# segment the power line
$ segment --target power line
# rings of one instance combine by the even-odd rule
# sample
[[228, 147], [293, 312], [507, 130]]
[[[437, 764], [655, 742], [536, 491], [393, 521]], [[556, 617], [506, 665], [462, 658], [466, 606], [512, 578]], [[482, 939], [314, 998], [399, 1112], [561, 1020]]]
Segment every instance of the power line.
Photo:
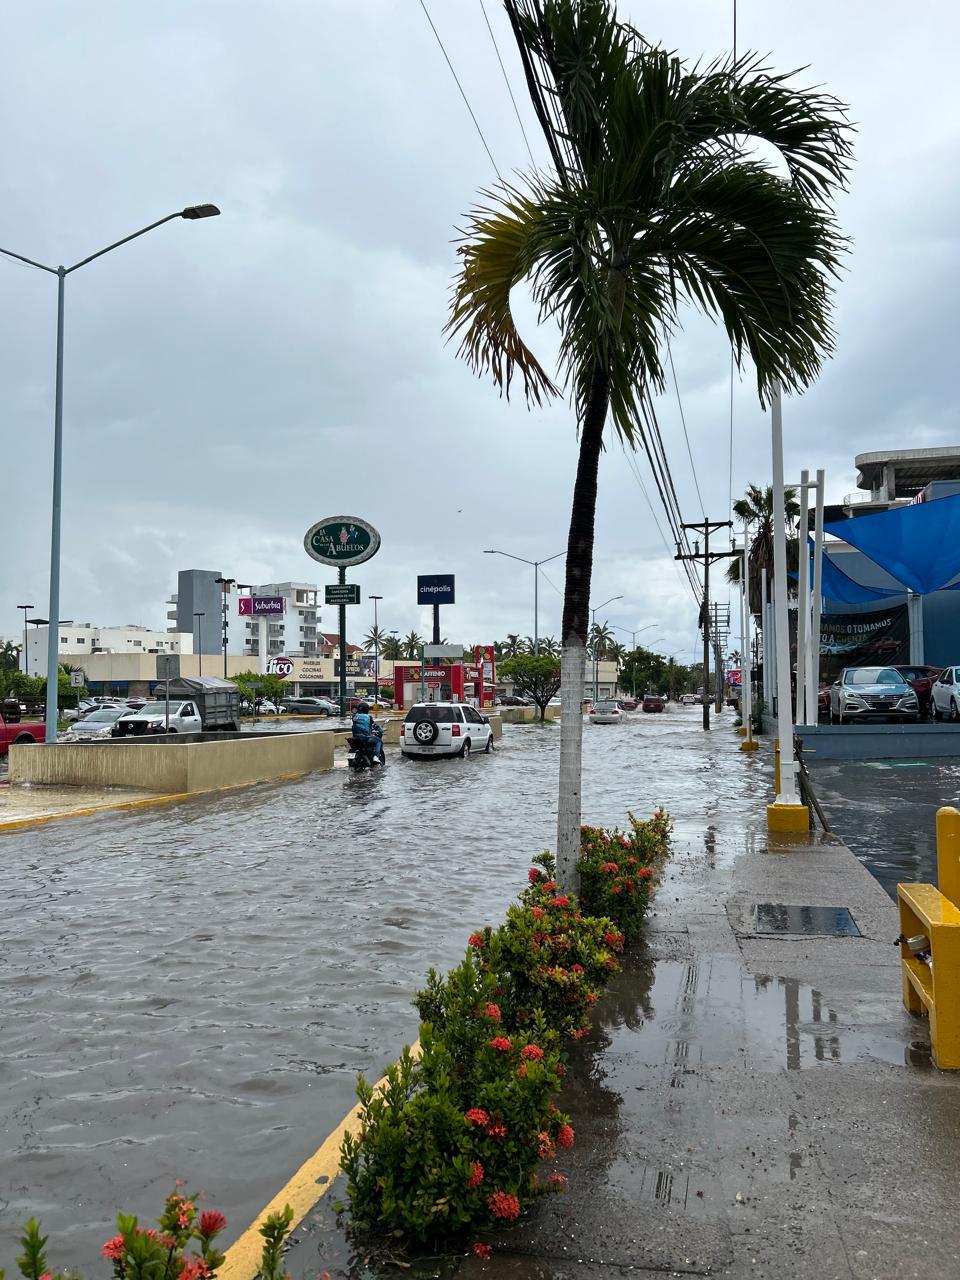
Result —
[[501, 182], [504, 181], [471, 105], [431, 17], [424, 0], [420, 0], [421, 6], [455, 81], [489, 159]]
[[667, 347], [670, 366], [674, 384], [683, 432], [696, 490], [702, 513], [705, 517], [705, 508], [694, 462], [685, 420], [685, 416], [683, 408], [670, 343]]
[[480, 5], [491, 40], [493, 44], [507, 90], [510, 97], [529, 157], [532, 165], [536, 166], [536, 164], [523, 122], [499, 49], [496, 39], [485, 8], [484, 0], [480, 0]]

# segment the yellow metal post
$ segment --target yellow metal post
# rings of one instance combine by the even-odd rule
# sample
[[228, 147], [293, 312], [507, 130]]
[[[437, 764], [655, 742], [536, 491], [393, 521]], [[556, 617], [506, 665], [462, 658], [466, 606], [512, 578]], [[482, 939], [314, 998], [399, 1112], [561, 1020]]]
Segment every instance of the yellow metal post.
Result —
[[946, 806], [939, 809], [936, 816], [938, 879], [939, 891], [955, 906], [960, 908], [960, 811], [954, 807]]

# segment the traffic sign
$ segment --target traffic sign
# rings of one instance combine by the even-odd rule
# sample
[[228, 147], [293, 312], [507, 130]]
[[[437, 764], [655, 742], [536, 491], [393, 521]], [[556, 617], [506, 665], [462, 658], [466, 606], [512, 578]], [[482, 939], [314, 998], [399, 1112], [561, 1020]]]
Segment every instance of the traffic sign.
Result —
[[83, 671], [74, 671], [70, 673], [70, 686], [78, 688], [83, 687], [85, 681], [85, 677]]
[[362, 563], [376, 554], [380, 546], [380, 535], [374, 527], [362, 519], [346, 516], [327, 517], [310, 527], [304, 539], [304, 547], [310, 557], [324, 564], [338, 568]]
[[326, 584], [325, 589], [325, 605], [357, 605], [361, 603], [360, 596], [360, 584], [338, 584]]
[[158, 654], [156, 660], [156, 672], [157, 680], [166, 680], [180, 678], [180, 654]]

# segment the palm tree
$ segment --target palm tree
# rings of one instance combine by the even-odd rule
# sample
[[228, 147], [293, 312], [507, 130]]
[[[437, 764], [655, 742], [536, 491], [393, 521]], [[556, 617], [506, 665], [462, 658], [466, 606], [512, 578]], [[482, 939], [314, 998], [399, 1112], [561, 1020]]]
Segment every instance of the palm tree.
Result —
[[[738, 520], [747, 522], [751, 533], [750, 550], [750, 610], [757, 618], [762, 617], [762, 569], [766, 567], [769, 584], [773, 579], [774, 552], [773, 487], [768, 486], [764, 489], [752, 484], [747, 486], [744, 496], [733, 503], [733, 511]], [[784, 490], [785, 509], [788, 531], [796, 530], [800, 511], [795, 489], [788, 488]], [[799, 548], [797, 536], [787, 538], [787, 562], [788, 574], [797, 571]], [[741, 559], [733, 558], [728, 567], [726, 576], [729, 582], [739, 586], [741, 579]]]
[[594, 623], [588, 634], [588, 642], [595, 651], [598, 657], [603, 658], [610, 652], [610, 646], [614, 643], [613, 630], [605, 623]]
[[402, 646], [403, 655], [410, 659], [419, 658], [421, 648], [424, 643], [423, 639], [414, 631], [408, 634], [402, 642]]
[[542, 655], [553, 657], [560, 657], [560, 647], [559, 642], [552, 636], [550, 637], [541, 637], [539, 641], [539, 648]]
[[384, 629], [376, 625], [371, 627], [363, 641], [363, 646], [366, 651], [378, 651], [383, 652], [387, 634]]
[[626, 656], [627, 651], [624, 645], [618, 642], [609, 642], [605, 648], [605, 654], [608, 659], [613, 659], [617, 664], [618, 671]]
[[1, 641], [0, 646], [0, 671], [15, 671], [19, 670], [22, 645], [9, 641]]
[[383, 658], [390, 661], [397, 661], [403, 658], [404, 655], [403, 644], [397, 636], [391, 635], [387, 635], [383, 641], [380, 652]]
[[502, 645], [503, 653], [506, 657], [515, 657], [520, 655], [523, 651], [522, 643], [518, 634], [508, 633], [506, 640]]
[[[753, 57], [691, 68], [617, 19], [613, 0], [505, 0], [539, 119], [550, 144], [557, 172], [532, 174], [485, 196], [466, 221], [448, 329], [461, 338], [460, 353], [478, 373], [489, 373], [503, 392], [519, 372], [528, 404], [540, 404], [559, 390], [520, 335], [511, 310], [511, 290], [527, 281], [542, 317], [560, 324], [559, 382], [574, 404], [580, 444], [568, 539], [561, 642], [563, 670], [557, 856], [563, 886], [575, 889], [579, 840], [583, 695], [599, 460], [608, 410], [617, 436], [629, 447], [642, 438], [641, 405], [664, 384], [664, 347], [686, 303], [721, 318], [738, 364], [751, 357], [762, 402], [780, 385], [800, 390], [815, 378], [832, 343], [829, 284], [844, 248], [830, 203], [844, 182], [850, 154], [849, 129], [840, 103], [814, 91], [796, 89]], [[740, 138], [759, 139], [777, 149], [790, 175], [784, 182], [755, 147], [730, 144]]]

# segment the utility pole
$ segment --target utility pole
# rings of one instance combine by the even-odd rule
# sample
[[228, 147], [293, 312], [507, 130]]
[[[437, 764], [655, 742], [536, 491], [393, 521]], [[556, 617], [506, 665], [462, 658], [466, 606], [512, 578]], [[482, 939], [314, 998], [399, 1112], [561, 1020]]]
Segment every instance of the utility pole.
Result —
[[709, 545], [710, 534], [725, 528], [732, 528], [732, 522], [711, 521], [705, 517], [701, 523], [685, 523], [680, 526], [685, 530], [694, 530], [703, 535], [703, 551], [701, 553], [699, 539], [695, 541], [694, 553], [682, 554], [678, 542], [676, 559], [700, 561], [704, 564], [704, 575], [703, 598], [700, 615], [700, 622], [703, 632], [703, 668], [704, 688], [702, 704], [703, 708], [703, 729], [710, 730], [709, 683], [709, 666], [711, 641], [709, 583], [709, 567], [713, 561], [723, 559], [740, 553], [734, 551], [718, 552], [710, 552]]

